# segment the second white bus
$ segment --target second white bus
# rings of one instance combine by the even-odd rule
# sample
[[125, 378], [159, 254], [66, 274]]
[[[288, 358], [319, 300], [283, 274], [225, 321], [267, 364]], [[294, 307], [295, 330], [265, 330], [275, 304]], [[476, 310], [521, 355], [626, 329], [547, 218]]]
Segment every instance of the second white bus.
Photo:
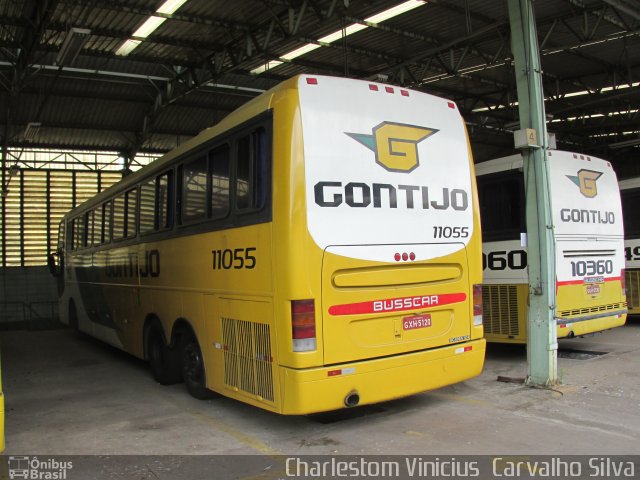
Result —
[[[558, 338], [584, 335], [623, 325], [626, 319], [627, 309], [624, 287], [624, 253], [622, 211], [616, 175], [610, 163], [598, 158], [562, 151], [549, 151], [549, 178], [555, 250], [555, 265], [556, 296], [554, 308]], [[488, 341], [510, 343], [525, 343], [527, 331], [528, 282], [525, 213], [525, 191], [522, 156], [518, 154], [481, 163], [476, 166], [483, 232], [483, 291], [485, 336]]]

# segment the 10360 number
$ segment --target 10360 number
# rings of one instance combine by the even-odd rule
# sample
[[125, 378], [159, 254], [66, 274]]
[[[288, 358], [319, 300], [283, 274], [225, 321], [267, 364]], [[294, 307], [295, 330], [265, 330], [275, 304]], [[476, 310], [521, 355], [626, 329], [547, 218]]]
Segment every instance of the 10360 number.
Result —
[[572, 276], [578, 277], [609, 274], [613, 273], [613, 264], [612, 260], [591, 260], [587, 261], [571, 261]]

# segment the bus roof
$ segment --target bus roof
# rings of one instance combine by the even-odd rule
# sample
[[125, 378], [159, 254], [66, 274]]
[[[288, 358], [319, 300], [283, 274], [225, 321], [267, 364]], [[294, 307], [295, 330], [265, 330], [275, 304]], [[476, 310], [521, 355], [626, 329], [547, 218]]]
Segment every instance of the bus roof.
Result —
[[[523, 158], [521, 153], [516, 154], [487, 161], [482, 162], [475, 165], [476, 175], [478, 176], [512, 170], [521, 169], [523, 168]], [[597, 157], [580, 154], [568, 151], [558, 150], [548, 150], [549, 159], [553, 160], [553, 157], [566, 157], [571, 156], [583, 160], [599, 162], [605, 162], [610, 166], [609, 162], [603, 159]]]

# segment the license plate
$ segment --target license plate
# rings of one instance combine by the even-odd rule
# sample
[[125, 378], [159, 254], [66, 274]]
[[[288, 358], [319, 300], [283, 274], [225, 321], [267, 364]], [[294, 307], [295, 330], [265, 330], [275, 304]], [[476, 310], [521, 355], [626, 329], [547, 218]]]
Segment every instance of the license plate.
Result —
[[429, 327], [431, 326], [431, 314], [423, 314], [421, 315], [409, 316], [403, 318], [403, 330], [410, 330]]

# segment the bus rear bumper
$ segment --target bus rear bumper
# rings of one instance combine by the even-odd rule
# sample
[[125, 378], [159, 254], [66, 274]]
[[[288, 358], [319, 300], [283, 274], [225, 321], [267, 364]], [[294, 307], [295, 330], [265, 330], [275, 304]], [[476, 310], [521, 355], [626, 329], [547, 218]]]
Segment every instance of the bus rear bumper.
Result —
[[436, 349], [396, 356], [337, 365], [328, 367], [298, 370], [284, 367], [280, 369], [283, 404], [281, 414], [308, 414], [345, 408], [346, 399], [350, 396], [357, 395], [358, 405], [377, 403], [415, 394], [460, 382], [479, 375], [483, 369], [486, 345], [485, 339], [481, 339]]
[[578, 318], [568, 318], [562, 319], [562, 323], [558, 322], [557, 334], [557, 338], [562, 338], [586, 335], [621, 326], [623, 326], [626, 322], [627, 315], [626, 312], [621, 314], [584, 319]]

